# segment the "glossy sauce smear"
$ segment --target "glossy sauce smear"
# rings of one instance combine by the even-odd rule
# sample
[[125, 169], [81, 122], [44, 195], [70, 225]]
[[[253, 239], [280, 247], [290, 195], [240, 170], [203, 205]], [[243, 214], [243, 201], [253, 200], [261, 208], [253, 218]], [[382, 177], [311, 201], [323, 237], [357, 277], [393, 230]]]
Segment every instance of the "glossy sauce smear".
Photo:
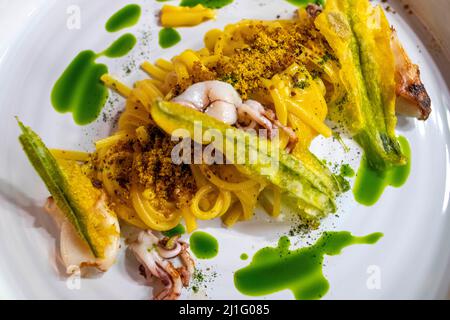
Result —
[[112, 16], [110, 17], [105, 26], [105, 29], [109, 32], [116, 32], [125, 28], [133, 26], [138, 22], [141, 15], [141, 9], [139, 5], [131, 4], [124, 7], [117, 12]]
[[[113, 42], [107, 49], [98, 54], [91, 50], [85, 50], [80, 52], [70, 63], [56, 82], [51, 93], [51, 103], [56, 111], [62, 113], [72, 112], [75, 123], [82, 125], [88, 124], [96, 120], [105, 104], [109, 94], [107, 89], [100, 80], [101, 76], [108, 73], [108, 67], [104, 64], [95, 62], [99, 57], [104, 56], [111, 58], [117, 58], [125, 56], [133, 49], [137, 42], [135, 36], [129, 33], [126, 33]], [[107, 22], [105, 27], [107, 31], [114, 32], [133, 25], [138, 22], [141, 12], [140, 6], [135, 5], [128, 5], [113, 15]]]
[[384, 171], [376, 171], [369, 166], [364, 155], [362, 159], [353, 190], [353, 193], [356, 201], [361, 204], [368, 206], [374, 205], [379, 199], [387, 186], [390, 186], [398, 188], [405, 184], [409, 176], [411, 167], [411, 150], [408, 141], [405, 137], [399, 137], [398, 140], [399, 140], [402, 152], [407, 157], [407, 164], [403, 166], [394, 167]]
[[209, 234], [201, 231], [197, 231], [191, 235], [190, 240], [190, 247], [195, 256], [200, 259], [211, 259], [217, 256], [219, 248], [218, 242], [216, 238]]
[[262, 296], [288, 289], [292, 291], [296, 299], [320, 299], [326, 294], [329, 288], [328, 280], [324, 277], [322, 268], [325, 254], [331, 256], [340, 254], [345, 247], [358, 244], [375, 244], [383, 235], [380, 233], [374, 233], [364, 237], [357, 237], [348, 232], [325, 232], [322, 236], [314, 245], [294, 250], [290, 250], [290, 242], [289, 238], [285, 236], [280, 238], [277, 247], [267, 247], [260, 250], [255, 254], [251, 262], [248, 266], [237, 271], [234, 276], [234, 282], [236, 287], [241, 293], [251, 296]]

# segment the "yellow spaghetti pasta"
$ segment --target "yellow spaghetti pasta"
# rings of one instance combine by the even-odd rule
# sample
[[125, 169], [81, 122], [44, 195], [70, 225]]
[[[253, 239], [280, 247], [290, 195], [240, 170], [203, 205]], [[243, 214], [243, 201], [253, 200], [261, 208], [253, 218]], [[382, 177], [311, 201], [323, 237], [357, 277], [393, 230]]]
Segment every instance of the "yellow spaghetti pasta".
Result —
[[207, 195], [215, 190], [211, 185], [205, 185], [198, 190], [191, 202], [191, 211], [195, 217], [201, 220], [210, 220], [215, 218], [221, 215], [224, 210], [224, 205], [225, 205], [223, 197], [219, 191], [219, 193], [213, 207], [209, 209], [211, 210], [205, 211], [200, 208], [200, 203], [201, 199], [207, 196]]
[[173, 64], [171, 62], [161, 58], [157, 60], [156, 59], [155, 65], [160, 68], [168, 72], [173, 71], [174, 69]]
[[104, 139], [96, 141], [95, 145], [97, 150], [110, 147], [119, 141], [127, 138], [131, 138], [133, 135], [132, 133], [124, 131], [120, 131], [113, 135]]
[[71, 160], [75, 161], [84, 162], [88, 161], [90, 157], [90, 153], [78, 151], [73, 151], [57, 149], [51, 149], [50, 151], [55, 158], [65, 160]]
[[148, 121], [143, 121], [142, 119], [131, 114], [126, 113], [122, 115], [119, 121], [119, 128], [120, 130], [131, 131], [135, 130], [137, 127], [148, 124], [150, 122]]
[[236, 202], [230, 209], [227, 213], [227, 214], [222, 217], [222, 220], [225, 226], [230, 227], [231, 227], [238, 222], [242, 215], [242, 208], [240, 202]]
[[285, 103], [280, 93], [279, 88], [275, 87], [272, 82], [269, 86], [268, 88], [270, 92], [275, 105], [276, 114], [278, 119], [283, 125], [287, 125], [287, 119], [288, 111]]
[[130, 193], [132, 203], [134, 208], [142, 222], [152, 229], [158, 231], [167, 231], [177, 226], [182, 218], [181, 213], [177, 210], [172, 212], [167, 216], [160, 212], [155, 208], [151, 204], [148, 200], [144, 198], [141, 190], [133, 183]]
[[147, 61], [146, 61], [142, 63], [141, 68], [153, 78], [162, 81], [164, 81], [167, 75], [167, 72], [161, 68], [158, 67]]
[[195, 217], [190, 210], [190, 208], [189, 207], [185, 207], [180, 211], [182, 211], [182, 215], [186, 225], [187, 232], [190, 233], [191, 233], [197, 229], [197, 222]]
[[148, 229], [148, 228], [137, 215], [136, 212], [127, 206], [123, 205], [119, 205], [114, 208], [119, 218], [131, 225], [137, 227], [141, 229]]
[[[170, 100], [193, 83], [214, 79], [231, 83], [244, 99], [254, 99], [266, 106], [273, 106], [277, 120], [297, 133], [298, 141], [293, 154], [300, 158], [318, 133], [328, 138], [332, 132], [323, 122], [328, 111], [327, 104], [341, 97], [342, 91], [338, 63], [333, 59], [324, 59], [326, 49], [323, 44], [307, 37], [301, 41], [291, 36], [293, 32], [301, 33], [299, 26], [308, 27], [312, 23], [303, 10], [303, 16], [295, 21], [264, 22], [247, 20], [227, 26], [224, 30], [213, 29], [204, 36], [204, 48], [197, 50], [187, 50], [169, 60], [158, 59], [153, 63], [146, 61], [140, 66], [149, 75], [149, 79], [136, 82], [132, 90], [108, 74], [101, 77], [105, 84], [127, 98], [127, 104], [118, 124], [120, 133], [96, 143], [98, 157], [106, 161], [128, 156], [133, 158], [137, 152], [132, 150], [128, 153], [112, 155], [107, 151], [124, 139], [136, 139], [143, 146], [152, 122], [149, 110], [156, 99]], [[239, 166], [229, 165], [208, 166], [204, 165], [190, 165], [195, 184], [187, 200], [176, 204], [165, 200], [156, 205], [155, 197], [157, 192], [148, 186], [146, 180], [138, 180], [133, 174], [133, 182], [125, 188], [112, 178], [116, 169], [112, 164], [104, 168], [98, 175], [113, 202], [118, 203], [118, 215], [125, 221], [136, 226], [142, 226], [161, 231], [175, 227], [183, 218], [189, 233], [197, 228], [197, 219], [208, 220], [220, 217], [226, 226], [230, 227], [238, 221], [251, 219], [260, 196], [262, 204], [270, 216], [277, 217], [281, 211], [281, 191], [266, 182], [261, 178], [254, 178]], [[191, 8], [163, 6], [161, 20], [163, 26], [193, 25], [213, 17], [212, 11], [201, 6]], [[279, 59], [283, 60], [283, 56], [289, 49], [276, 37], [284, 37], [287, 44], [293, 43], [302, 50], [291, 59], [279, 64], [286, 70], [268, 71], [267, 63]], [[279, 130], [281, 149], [289, 143], [289, 137], [285, 131]], [[270, 47], [267, 57], [258, 50], [252, 55], [252, 44], [263, 50]], [[65, 157], [84, 159], [82, 155], [73, 155]], [[312, 39], [316, 35], [314, 30], [309, 30]], [[139, 149], [138, 142], [132, 146]], [[246, 57], [256, 57], [254, 61]], [[278, 43], [277, 48], [271, 46]]]
[[220, 190], [220, 195], [222, 198], [223, 202], [222, 209], [218, 216], [219, 217], [225, 214], [229, 209], [232, 203], [232, 197], [230, 192], [225, 190]]
[[205, 46], [210, 52], [214, 52], [215, 47], [218, 41], [223, 34], [223, 31], [219, 29], [212, 29], [205, 34], [204, 38], [204, 42]]
[[190, 76], [188, 71], [186, 67], [182, 62], [176, 61], [174, 63], [174, 67], [177, 77], [178, 82], [181, 82], [186, 79], [189, 79]]
[[216, 64], [221, 58], [220, 56], [216, 55], [212, 55], [210, 56], [202, 57], [201, 60], [203, 65], [207, 66]]
[[117, 92], [121, 95], [126, 98], [130, 96], [132, 89], [127, 86], [121, 82], [117, 80], [110, 75], [109, 74], [105, 74], [100, 77], [101, 81], [103, 81], [106, 86], [112, 89]]
[[162, 95], [166, 95], [167, 94], [166, 85], [165, 87], [165, 82], [163, 82], [159, 80], [154, 79], [150, 79], [149, 82], [153, 84], [160, 92]]
[[246, 199], [244, 194], [241, 192], [236, 192], [235, 194], [239, 199], [243, 209], [241, 217], [243, 220], [247, 221], [251, 219], [253, 214], [254, 206], [252, 203], [247, 202], [248, 199]]
[[199, 24], [205, 21], [210, 19], [214, 19], [216, 15], [215, 10], [209, 9], [200, 4], [193, 7], [182, 7], [178, 6], [164, 5], [161, 11], [161, 24], [165, 27], [185, 27], [194, 26]]
[[202, 172], [209, 181], [219, 188], [231, 191], [236, 191], [245, 190], [249, 188], [251, 188], [258, 184], [258, 182], [254, 180], [248, 179], [245, 181], [237, 183], [231, 183], [219, 178], [218, 176], [213, 173], [211, 169], [210, 169], [205, 165], [200, 165], [199, 167]]
[[288, 106], [288, 110], [299, 118], [306, 123], [320, 134], [326, 137], [331, 137], [332, 133], [331, 129], [328, 127], [321, 121], [311, 113], [306, 111], [302, 108], [301, 104], [291, 99], [285, 99], [284, 101]]
[[188, 71], [192, 71], [193, 68], [196, 63], [200, 64], [203, 70], [205, 67], [202, 63], [199, 57], [191, 50], [186, 50], [178, 57], [179, 61], [183, 62], [186, 67], [187, 67]]
[[193, 175], [196, 182], [196, 184], [199, 188], [209, 184], [208, 180], [207, 179], [203, 174], [199, 167], [199, 165], [190, 165], [191, 170]]

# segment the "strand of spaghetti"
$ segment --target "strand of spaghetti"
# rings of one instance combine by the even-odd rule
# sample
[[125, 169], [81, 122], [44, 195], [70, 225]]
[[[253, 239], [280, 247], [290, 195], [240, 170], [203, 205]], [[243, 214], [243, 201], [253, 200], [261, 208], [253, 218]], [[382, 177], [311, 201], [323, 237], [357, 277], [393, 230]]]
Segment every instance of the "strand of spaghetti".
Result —
[[216, 64], [220, 59], [220, 57], [216, 55], [211, 55], [213, 56], [209, 56], [201, 58], [202, 64], [205, 64], [203, 65], [208, 66]]
[[252, 187], [259, 183], [258, 182], [254, 180], [249, 179], [245, 181], [237, 183], [231, 183], [223, 180], [216, 175], [205, 165], [199, 165], [199, 167], [202, 172], [207, 179], [216, 186], [221, 189], [224, 189], [230, 191], [235, 191], [244, 190]]
[[244, 192], [240, 191], [242, 192], [236, 192], [234, 193], [241, 203], [243, 212], [242, 213], [242, 218], [245, 220], [249, 220], [251, 219], [253, 214], [253, 210], [254, 210], [256, 205], [256, 201], [253, 203], [249, 202], [249, 200], [246, 196]]
[[160, 68], [168, 72], [173, 71], [174, 69], [172, 62], [168, 61], [164, 59], [160, 58], [161, 59], [156, 60], [155, 65]]
[[158, 67], [147, 61], [146, 61], [142, 63], [141, 68], [153, 78], [162, 81], [164, 81], [167, 75], [167, 72], [164, 70]]
[[100, 79], [107, 87], [117, 92], [124, 97], [127, 98], [130, 96], [132, 89], [110, 75], [108, 74], [103, 74]]
[[136, 185], [132, 183], [130, 194], [133, 206], [139, 217], [147, 226], [156, 231], [167, 231], [176, 227], [179, 223], [182, 217], [180, 211], [173, 211], [168, 218], [163, 214], [157, 210], [145, 199], [143, 197], [142, 193]]
[[[269, 90], [271, 97], [274, 102], [276, 115], [278, 119], [283, 125], [287, 125], [288, 112], [285, 103], [284, 103], [280, 93], [276, 86], [281, 83], [274, 83], [274, 80], [270, 81], [271, 80], [265, 80], [265, 85]], [[280, 135], [279, 142], [280, 148], [283, 149], [287, 146], [289, 142], [289, 138], [284, 131], [280, 131], [279, 134]], [[273, 79], [279, 80], [276, 75]]]
[[219, 36], [215, 45], [214, 50], [214, 55], [220, 56], [223, 55], [224, 47], [225, 47], [225, 43], [224, 39], [225, 37], [226, 36], [222, 35], [220, 36]]
[[129, 132], [125, 131], [120, 131], [115, 134], [109, 137], [99, 140], [95, 142], [96, 149], [99, 150], [103, 148], [108, 148], [119, 141], [128, 138], [132, 138], [133, 134]]
[[210, 51], [206, 48], [205, 47], [201, 49], [195, 52], [195, 53], [200, 59], [206, 57], [210, 56]]
[[145, 123], [149, 123], [150, 121], [150, 114], [145, 110], [143, 106], [140, 108], [136, 106], [137, 109], [131, 108], [127, 108], [123, 114], [123, 115], [127, 115], [132, 116], [137, 119]]
[[193, 214], [190, 209], [190, 207], [183, 207], [181, 210], [186, 226], [187, 231], [188, 233], [192, 233], [194, 231], [198, 228], [196, 218]]
[[190, 165], [191, 171], [194, 177], [197, 187], [201, 188], [202, 187], [209, 184], [208, 180], [207, 179], [203, 174], [199, 167], [199, 165]]
[[205, 197], [209, 194], [215, 190], [211, 185], [207, 185], [200, 188], [195, 195], [191, 202], [191, 207], [190, 205], [191, 211], [195, 217], [201, 220], [209, 220], [213, 219], [217, 217], [222, 213], [224, 206], [224, 200], [220, 192], [212, 208], [207, 211], [203, 211], [200, 207], [200, 203], [201, 199]]
[[331, 129], [328, 127], [321, 121], [311, 113], [305, 111], [299, 103], [291, 99], [285, 99], [284, 101], [288, 106], [288, 110], [293, 114], [300, 118], [304, 122], [311, 127], [317, 132], [325, 137], [331, 137], [332, 133]]
[[120, 130], [133, 131], [138, 127], [152, 123], [149, 121], [143, 121], [139, 118], [135, 117], [134, 115], [128, 114], [124, 114], [120, 117], [119, 122], [119, 128]]
[[163, 93], [159, 90], [151, 80], [146, 80], [139, 82], [140, 87], [149, 95], [151, 99], [161, 98], [163, 97]]
[[134, 89], [132, 93], [133, 97], [143, 106], [145, 110], [149, 113], [150, 108], [152, 101], [152, 100], [148, 95], [148, 94], [141, 89]]
[[270, 92], [275, 105], [275, 109], [278, 120], [284, 125], [287, 125], [287, 115], [288, 113], [287, 108], [283, 100], [279, 90], [279, 85], [281, 84], [281, 80], [279, 80], [278, 76], [274, 76], [274, 80], [270, 82], [266, 82], [266, 85]]
[[196, 63], [200, 64], [201, 68], [203, 69], [207, 69], [203, 64], [198, 56], [191, 50], [185, 50], [177, 59], [179, 60], [185, 64], [189, 71], [192, 71], [193, 68]]
[[84, 162], [88, 161], [90, 158], [90, 153], [78, 151], [67, 150], [55, 149], [51, 149], [50, 151], [53, 156], [58, 159], [67, 160], [71, 160], [75, 161]]
[[221, 211], [218, 216], [219, 217], [223, 216], [229, 209], [232, 203], [232, 199], [231, 192], [224, 190], [220, 190], [220, 196], [222, 197], [223, 201], [223, 206]]
[[234, 192], [236, 196], [241, 201], [243, 209], [243, 217], [246, 221], [252, 218], [254, 210], [257, 204], [259, 195], [260, 195], [261, 191], [265, 188], [265, 183], [264, 185], [256, 184], [256, 185], [251, 188], [250, 188], [236, 192]]
[[213, 29], [211, 30], [210, 30], [205, 34], [204, 39], [205, 48], [207, 48], [209, 52], [214, 52], [214, 49], [219, 39], [223, 34], [223, 31], [219, 29]]
[[206, 7], [200, 4], [198, 4], [192, 7], [182, 7], [178, 6], [164, 5], [161, 10], [161, 16], [160, 18], [162, 27], [183, 27], [194, 26], [199, 24], [207, 20], [216, 18], [216, 14], [215, 10]]
[[177, 76], [177, 80], [179, 83], [187, 79], [189, 79], [190, 76], [188, 71], [185, 65], [182, 63], [178, 61], [176, 61], [175, 60], [174, 65], [175, 72]]
[[230, 227], [237, 223], [237, 222], [240, 218], [242, 215], [242, 206], [240, 202], [236, 202], [230, 209], [222, 218], [222, 220], [225, 226]]
[[166, 94], [164, 87], [164, 82], [159, 80], [153, 79], [149, 79], [151, 80], [147, 80], [151, 83], [160, 91], [163, 95]]
[[[198, 167], [198, 165], [190, 165], [191, 171], [195, 180], [197, 188], [200, 188], [206, 185], [211, 185]], [[209, 208], [211, 205], [209, 200], [207, 197], [203, 197], [200, 201], [199, 203], [199, 207], [202, 208]]]
[[302, 48], [302, 53], [301, 58], [303, 58], [305, 65], [309, 61], [313, 63], [324, 71], [327, 79], [332, 85], [334, 90], [332, 91], [332, 95], [329, 99], [331, 101], [335, 101], [341, 97], [346, 93], [341, 88], [340, 81], [340, 75], [339, 68], [333, 60], [329, 60], [324, 63], [323, 54], [317, 54], [312, 50], [300, 44], [299, 43], [299, 47]]
[[127, 206], [120, 204], [122, 205], [116, 205], [114, 209], [114, 210], [117, 214], [119, 218], [131, 225], [137, 227], [141, 229], [146, 229], [148, 228], [137, 215], [136, 212]]
[[[278, 119], [283, 125], [287, 125], [288, 111], [277, 86], [279, 86], [281, 81], [277, 75], [271, 80], [263, 79], [263, 82], [269, 91], [271, 97], [274, 103], [276, 115]], [[289, 141], [289, 137], [284, 131], [280, 131], [279, 133], [280, 137], [279, 140], [280, 149], [284, 149], [287, 145]]]

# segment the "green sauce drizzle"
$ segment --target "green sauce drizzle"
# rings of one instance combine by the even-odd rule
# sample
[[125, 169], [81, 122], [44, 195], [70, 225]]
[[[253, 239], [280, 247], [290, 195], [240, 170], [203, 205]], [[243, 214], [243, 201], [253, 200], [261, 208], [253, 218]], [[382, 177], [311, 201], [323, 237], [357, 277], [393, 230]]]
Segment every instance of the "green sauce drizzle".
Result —
[[104, 51], [98, 54], [90, 50], [86, 50], [79, 53], [72, 61], [62, 74], [53, 87], [51, 94], [51, 103], [56, 111], [62, 113], [72, 112], [74, 121], [80, 125], [86, 125], [96, 120], [109, 95], [108, 90], [103, 84], [100, 79], [102, 75], [108, 73], [108, 69], [106, 65], [96, 63], [96, 59], [103, 55], [112, 58], [121, 57], [129, 53], [136, 43], [136, 39], [134, 35], [127, 33], [119, 38]]
[[102, 54], [110, 58], [115, 58], [122, 57], [129, 53], [134, 47], [137, 41], [135, 36], [129, 33], [126, 33], [110, 45]]
[[105, 28], [108, 32], [116, 32], [125, 28], [133, 26], [138, 22], [141, 15], [141, 9], [139, 5], [135, 4], [131, 4], [124, 7], [110, 17], [106, 23]]
[[314, 245], [296, 250], [289, 250], [290, 244], [289, 238], [285, 236], [280, 238], [277, 247], [267, 247], [260, 250], [255, 254], [251, 262], [248, 266], [237, 271], [234, 276], [234, 282], [237, 289], [242, 293], [251, 296], [261, 296], [281, 291], [287, 289], [292, 291], [296, 299], [320, 299], [326, 294], [329, 288], [329, 284], [322, 271], [324, 255], [332, 256], [340, 254], [342, 249], [351, 245], [358, 244], [375, 244], [383, 235], [380, 233], [374, 233], [364, 237], [357, 237], [348, 232], [325, 232], [322, 236]]
[[175, 45], [181, 41], [181, 37], [180, 35], [175, 29], [171, 28], [163, 28], [159, 33], [159, 44], [162, 48], [166, 49], [171, 47]]
[[289, 0], [285, 0], [288, 2], [298, 7], [305, 7], [309, 4], [315, 4], [319, 5], [324, 6], [325, 2], [325, 0]]
[[356, 201], [363, 205], [370, 206], [374, 205], [379, 199], [387, 186], [390, 186], [398, 188], [405, 184], [410, 174], [411, 162], [411, 150], [408, 142], [405, 137], [399, 137], [400, 146], [408, 161], [406, 165], [398, 167], [394, 167], [382, 172], [377, 171], [369, 167], [368, 163], [365, 157], [362, 159], [353, 190], [353, 193]]
[[180, 4], [180, 6], [194, 7], [195, 6], [199, 4], [204, 5], [202, 6], [210, 8], [215, 9], [219, 9], [227, 5], [231, 4], [234, 0], [182, 0]]
[[174, 228], [168, 231], [164, 232], [163, 231], [163, 235], [167, 237], [171, 237], [184, 234], [186, 232], [185, 228], [181, 223]]
[[240, 259], [243, 260], [247, 260], [248, 258], [248, 254], [244, 253], [243, 252], [240, 256]]
[[61, 113], [72, 112], [74, 120], [78, 125], [84, 125], [92, 122], [97, 118], [108, 97], [108, 89], [100, 82], [100, 77], [109, 71], [105, 64], [97, 64], [95, 61], [98, 55], [92, 51], [88, 50], [79, 53], [69, 65], [54, 85], [51, 95], [51, 101], [56, 111]]
[[210, 259], [215, 257], [218, 253], [218, 242], [213, 236], [209, 234], [204, 232], [199, 231], [192, 234], [190, 238], [190, 246], [192, 251], [197, 258], [202, 259]]

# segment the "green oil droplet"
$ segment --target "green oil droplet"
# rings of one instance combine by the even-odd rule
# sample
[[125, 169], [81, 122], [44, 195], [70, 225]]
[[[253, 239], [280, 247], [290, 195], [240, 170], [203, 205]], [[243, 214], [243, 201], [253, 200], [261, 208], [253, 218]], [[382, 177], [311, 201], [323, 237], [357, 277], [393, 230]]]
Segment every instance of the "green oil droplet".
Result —
[[122, 8], [109, 18], [104, 28], [109, 32], [116, 32], [125, 28], [133, 26], [138, 22], [141, 15], [141, 9], [139, 5], [135, 4], [131, 4]]
[[211, 235], [205, 232], [198, 231], [192, 234], [190, 238], [190, 247], [195, 256], [200, 259], [210, 259], [215, 257], [218, 253], [218, 241]]
[[353, 193], [356, 201], [361, 204], [368, 206], [374, 205], [379, 199], [387, 186], [390, 186], [398, 188], [405, 184], [410, 174], [411, 162], [411, 150], [408, 142], [405, 137], [398, 137], [402, 152], [407, 157], [407, 165], [390, 168], [384, 171], [379, 171], [375, 170], [368, 165], [368, 161], [364, 155], [362, 159], [353, 190]]
[[236, 288], [242, 293], [251, 296], [261, 296], [277, 292], [288, 289], [292, 291], [296, 299], [320, 299], [326, 294], [329, 288], [328, 280], [324, 277], [322, 268], [325, 254], [331, 256], [340, 254], [342, 250], [346, 247], [357, 244], [375, 244], [383, 235], [380, 233], [376, 233], [363, 237], [357, 237], [348, 232], [325, 232], [322, 236], [314, 245], [294, 250], [290, 250], [290, 242], [289, 238], [285, 236], [279, 239], [277, 247], [267, 247], [260, 250], [254, 255], [251, 263], [247, 266], [235, 272], [234, 281]]
[[51, 102], [56, 111], [61, 113], [72, 112], [74, 121], [80, 125], [85, 125], [94, 121], [98, 116], [108, 97], [108, 91], [99, 78], [104, 74], [108, 72], [107, 66], [103, 64], [97, 64], [94, 60], [98, 57], [94, 51], [87, 50], [79, 53], [72, 61], [57, 81], [54, 86], [51, 93]]
[[244, 253], [243, 252], [240, 256], [240, 259], [243, 260], [247, 260], [248, 258], [248, 254]]
[[203, 5], [205, 7], [215, 9], [219, 9], [227, 5], [231, 4], [234, 0], [182, 0], [180, 4], [180, 6], [194, 7], [195, 6], [199, 4]]
[[163, 28], [159, 33], [159, 44], [162, 48], [166, 49], [171, 47], [175, 45], [181, 41], [181, 37], [179, 33], [175, 29], [171, 28]]
[[110, 45], [102, 54], [110, 58], [115, 58], [122, 57], [129, 53], [134, 47], [137, 41], [135, 36], [129, 33], [123, 35]]

